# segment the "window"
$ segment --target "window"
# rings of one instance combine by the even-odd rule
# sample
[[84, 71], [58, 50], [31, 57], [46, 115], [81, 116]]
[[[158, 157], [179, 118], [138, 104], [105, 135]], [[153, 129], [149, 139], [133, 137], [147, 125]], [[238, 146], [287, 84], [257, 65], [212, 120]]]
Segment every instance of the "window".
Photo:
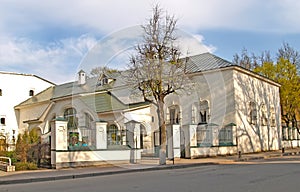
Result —
[[200, 122], [198, 123], [207, 123], [209, 119], [209, 105], [207, 100], [204, 100], [200, 102]]
[[108, 78], [106, 77], [105, 76], [102, 80], [102, 85], [104, 85], [108, 84]]
[[0, 89], [0, 96], [2, 96], [2, 89]]
[[80, 128], [82, 139], [82, 146], [86, 147], [87, 146], [94, 146], [96, 141], [95, 142], [95, 137], [93, 137], [95, 134], [95, 129], [91, 129], [93, 128], [93, 119], [91, 115], [87, 113], [85, 113], [84, 116], [84, 127], [82, 127]]
[[108, 139], [107, 142], [108, 140], [108, 145], [121, 145], [121, 133], [117, 126], [113, 124], [109, 126], [107, 132]]
[[249, 120], [250, 124], [256, 125], [257, 121], [257, 112], [256, 103], [254, 102], [250, 102], [249, 107], [250, 112], [249, 115]]
[[288, 128], [283, 126], [282, 129], [282, 136], [283, 140], [288, 140]]
[[170, 124], [179, 124], [179, 114], [177, 110], [175, 109], [170, 109]]
[[1, 117], [0, 121], [1, 125], [5, 125], [5, 118], [3, 117]]
[[261, 107], [261, 125], [266, 126], [268, 122], [267, 113], [267, 109], [265, 105], [263, 104]]
[[29, 96], [34, 96], [34, 90], [30, 90], [29, 92]]
[[270, 112], [270, 125], [273, 127], [277, 126], [276, 125], [276, 120], [275, 111], [274, 107], [271, 107]]
[[64, 114], [64, 118], [68, 121], [67, 125], [68, 129], [76, 129], [78, 124], [78, 120], [76, 116], [76, 110], [73, 108], [69, 108], [65, 110]]
[[85, 128], [87, 128], [91, 129], [92, 127], [92, 125], [93, 119], [91, 115], [87, 113], [85, 113]]
[[198, 126], [197, 129], [197, 146], [211, 146], [212, 144], [212, 131], [211, 127], [205, 126]]
[[169, 107], [167, 110], [167, 121], [168, 123], [166, 124], [179, 124], [180, 122], [180, 109], [178, 105], [176, 105]]
[[224, 146], [233, 145], [233, 139], [232, 130], [232, 126], [227, 126], [223, 128], [219, 131], [219, 144], [220, 146]]

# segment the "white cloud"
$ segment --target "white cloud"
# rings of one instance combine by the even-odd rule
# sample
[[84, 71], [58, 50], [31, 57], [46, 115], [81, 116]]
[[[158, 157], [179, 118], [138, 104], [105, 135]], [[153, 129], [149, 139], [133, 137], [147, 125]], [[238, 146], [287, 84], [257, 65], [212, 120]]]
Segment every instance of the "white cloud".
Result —
[[[122, 0], [91, 0], [87, 1], [77, 0], [55, 0], [44, 2], [37, 2], [36, 0], [12, 1], [3, 2], [0, 11], [0, 15], [6, 26], [14, 24], [19, 25], [11, 27], [19, 28], [30, 27], [35, 30], [45, 24], [68, 25], [78, 27], [85, 27], [106, 33], [117, 31], [122, 28], [127, 27], [145, 22], [145, 18], [149, 17], [151, 13], [151, 8], [153, 4], [153, 0], [126, 1]], [[273, 31], [271, 30], [300, 32], [300, 27], [294, 23], [300, 16], [299, 9], [300, 5], [298, 0], [288, 0], [284, 1], [278, 0], [265, 0], [267, 1], [255, 0], [242, 1], [240, 0], [209, 0], [187, 0], [183, 1], [165, 0], [158, 1], [164, 9], [178, 17], [180, 26], [185, 30], [194, 31], [199, 31], [212, 28], [260, 31]], [[289, 26], [289, 28], [284, 28], [284, 26]]]
[[181, 49], [184, 56], [190, 55], [189, 56], [203, 53], [208, 52], [212, 53], [216, 51], [217, 49], [215, 46], [211, 45], [206, 45], [204, 42], [205, 38], [202, 35], [198, 34], [193, 35], [191, 34], [184, 34], [186, 35], [182, 35], [180, 39], [179, 38], [180, 51]]
[[0, 39], [0, 67], [14, 72], [31, 73], [35, 74], [54, 82], [57, 83], [68, 81], [73, 78], [80, 61], [87, 51], [91, 49], [97, 42], [95, 38], [88, 36], [83, 35], [78, 38], [71, 38], [65, 39], [45, 45], [41, 45], [41, 44], [28, 39], [22, 38], [21, 39], [9, 38], [8, 37]]
[[[0, 11], [0, 65], [2, 69], [35, 74], [56, 82], [72, 80], [78, 68], [86, 58], [85, 54], [97, 43], [96, 37], [92, 36], [82, 35], [90, 32], [96, 36], [107, 34], [107, 37], [118, 34], [123, 30], [146, 22], [152, 12], [151, 8], [155, 2], [151, 0], [128, 1], [120, 0], [91, 0], [87, 1], [77, 0], [55, 0], [47, 1], [25, 0], [21, 1], [12, 0], [1, 2]], [[208, 29], [219, 30], [238, 30], [260, 32], [299, 33], [300, 4], [298, 0], [288, 0], [284, 1], [278, 0], [250, 0], [246, 1], [236, 0], [187, 0], [183, 1], [161, 0], [160, 5], [170, 13], [178, 17], [179, 28], [190, 32], [192, 38], [184, 38], [182, 46], [192, 54], [206, 51], [213, 52], [217, 49], [214, 45], [207, 45], [200, 32]], [[119, 39], [115, 38], [110, 40], [106, 39], [107, 45], [100, 45], [103, 47], [108, 46], [113, 51], [105, 56], [103, 61], [107, 62], [117, 54], [127, 49]], [[39, 42], [38, 36], [44, 40], [44, 42]]]

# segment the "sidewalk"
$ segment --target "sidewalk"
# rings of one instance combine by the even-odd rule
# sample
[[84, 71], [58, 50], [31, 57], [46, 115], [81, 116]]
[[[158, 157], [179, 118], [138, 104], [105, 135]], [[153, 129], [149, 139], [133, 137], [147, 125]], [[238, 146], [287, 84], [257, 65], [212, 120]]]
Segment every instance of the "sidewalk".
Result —
[[175, 159], [174, 162], [169, 160], [167, 161], [167, 165], [163, 166], [158, 165], [159, 160], [156, 158], [143, 158], [140, 163], [132, 164], [113, 165], [101, 166], [87, 167], [81, 168], [53, 169], [43, 169], [31, 171], [27, 171], [5, 172], [0, 171], [0, 185], [9, 184], [26, 183], [33, 182], [57, 180], [66, 179], [71, 179], [89, 177], [105, 175], [120, 174], [125, 173], [145, 171], [149, 171], [165, 169], [176, 169], [188, 167], [200, 166], [209, 165], [226, 164], [230, 164], [247, 161], [260, 159], [280, 157], [290, 155], [300, 155], [300, 148], [296, 148], [292, 149], [286, 149], [284, 155], [281, 150], [276, 151], [266, 152], [247, 154], [243, 154], [239, 157], [238, 155], [226, 156], [221, 156], [205, 158], [193, 159]]

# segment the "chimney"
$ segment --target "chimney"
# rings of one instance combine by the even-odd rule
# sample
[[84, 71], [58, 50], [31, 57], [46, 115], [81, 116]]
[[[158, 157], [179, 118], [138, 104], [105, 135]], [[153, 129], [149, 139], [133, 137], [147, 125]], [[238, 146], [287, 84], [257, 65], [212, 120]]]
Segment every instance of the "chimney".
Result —
[[81, 69], [78, 73], [78, 84], [80, 85], [84, 85], [86, 82], [86, 73], [82, 70]]

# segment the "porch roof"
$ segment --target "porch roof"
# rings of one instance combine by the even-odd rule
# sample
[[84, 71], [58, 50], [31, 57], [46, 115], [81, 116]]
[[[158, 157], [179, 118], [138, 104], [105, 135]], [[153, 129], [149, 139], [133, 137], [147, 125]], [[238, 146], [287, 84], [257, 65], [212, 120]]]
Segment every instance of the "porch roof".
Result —
[[140, 107], [146, 106], [150, 103], [146, 102], [142, 102], [130, 104], [126, 104], [124, 103], [115, 96], [109, 92], [101, 92], [103, 93], [98, 93], [91, 95], [84, 96], [80, 98], [89, 108], [98, 113], [102, 113], [107, 112], [125, 110]]

